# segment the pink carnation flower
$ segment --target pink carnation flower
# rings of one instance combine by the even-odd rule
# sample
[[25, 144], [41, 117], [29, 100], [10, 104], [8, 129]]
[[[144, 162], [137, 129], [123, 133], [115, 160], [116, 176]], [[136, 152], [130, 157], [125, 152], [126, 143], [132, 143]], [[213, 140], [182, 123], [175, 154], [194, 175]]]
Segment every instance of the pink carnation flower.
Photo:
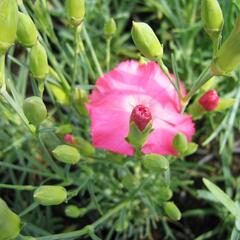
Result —
[[[141, 64], [136, 61], [124, 61], [114, 69], [97, 80], [96, 87], [90, 96], [90, 102], [87, 106], [91, 119], [91, 134], [95, 147], [109, 150], [113, 152], [131, 155], [134, 153], [134, 148], [124, 139], [128, 134], [131, 115], [133, 108], [139, 105], [142, 105], [149, 109], [151, 114], [153, 127], [154, 128], [142, 150], [145, 153], [156, 153], [164, 155], [175, 155], [177, 153], [173, 147], [172, 142], [175, 135], [180, 132], [186, 135], [187, 139], [190, 141], [195, 131], [191, 116], [185, 114], [181, 114], [181, 107], [178, 96], [176, 91], [167, 78], [156, 63], [152, 62], [145, 64]], [[181, 90], [184, 96], [186, 94], [185, 89], [181, 83]]]

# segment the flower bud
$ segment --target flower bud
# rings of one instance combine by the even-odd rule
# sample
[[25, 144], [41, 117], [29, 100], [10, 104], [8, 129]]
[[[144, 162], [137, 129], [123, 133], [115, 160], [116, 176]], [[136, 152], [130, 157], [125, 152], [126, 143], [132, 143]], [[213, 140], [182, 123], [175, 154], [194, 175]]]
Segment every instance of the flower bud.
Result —
[[84, 116], [88, 116], [88, 111], [85, 106], [88, 101], [88, 95], [87, 91], [81, 88], [76, 88], [74, 94], [74, 100], [76, 104], [76, 106], [79, 112]]
[[66, 0], [66, 6], [67, 16], [69, 19], [70, 23], [76, 26], [80, 24], [83, 20], [85, 13], [85, 0]]
[[39, 204], [45, 206], [58, 205], [66, 201], [67, 197], [67, 192], [65, 188], [61, 186], [56, 186], [44, 185], [39, 187], [34, 191], [34, 195], [33, 196], [35, 201]]
[[89, 156], [93, 156], [95, 153], [95, 149], [92, 144], [83, 138], [79, 136], [75, 138], [76, 142], [76, 146], [83, 155]]
[[15, 0], [1, 0], [0, 3], [0, 52], [5, 52], [10, 46], [14, 44], [16, 37], [17, 28], [18, 14], [18, 10], [17, 1]]
[[80, 155], [78, 151], [75, 147], [67, 145], [59, 145], [52, 151], [54, 156], [58, 161], [69, 164], [76, 164], [80, 159]]
[[64, 124], [60, 126], [59, 127], [56, 132], [58, 133], [56, 134], [62, 135], [62, 137], [70, 132], [72, 132], [73, 128], [74, 127], [70, 124]]
[[220, 101], [220, 99], [216, 91], [214, 90], [210, 90], [204, 94], [199, 100], [199, 104], [207, 111], [212, 111], [216, 109]]
[[41, 42], [37, 42], [31, 49], [30, 54], [30, 69], [34, 77], [40, 80], [45, 79], [49, 71], [48, 61], [47, 56], [47, 54], [44, 47], [39, 43]]
[[173, 203], [175, 202], [167, 202], [165, 203], [164, 203], [163, 207], [166, 214], [170, 219], [176, 221], [177, 219], [177, 221], [181, 219], [181, 213], [177, 206]]
[[164, 171], [168, 169], [169, 168], [169, 164], [168, 160], [164, 157], [160, 155], [156, 154], [148, 154], [143, 157], [143, 163], [145, 168], [149, 170], [158, 172], [160, 171]]
[[18, 16], [17, 35], [17, 41], [23, 46], [27, 48], [32, 47], [34, 46], [37, 41], [37, 30], [31, 18], [27, 15], [23, 13], [19, 12]]
[[32, 97], [30, 97], [24, 100], [23, 107], [23, 109], [24, 113], [30, 124], [32, 124], [36, 126], [43, 122], [46, 119], [47, 115], [47, 110], [45, 105], [40, 97], [34, 96]]
[[218, 0], [202, 0], [201, 10], [201, 14], [204, 30], [208, 33], [210, 37], [214, 39], [218, 37], [218, 36], [222, 30], [222, 29], [224, 22], [222, 11], [218, 2]]
[[148, 124], [152, 119], [152, 116], [150, 111], [148, 107], [146, 107], [143, 105], [137, 105], [132, 111], [130, 119], [130, 121], [134, 122], [141, 132], [142, 131], [143, 131]]
[[113, 18], [111, 18], [105, 23], [104, 28], [104, 33], [106, 38], [112, 38], [114, 35], [116, 31], [116, 23]]
[[0, 239], [5, 240], [11, 239], [15, 239], [19, 234], [20, 230], [20, 220], [19, 216], [14, 213], [7, 205], [5, 201], [0, 198]]
[[181, 155], [182, 154], [186, 151], [188, 146], [188, 142], [186, 136], [184, 134], [180, 133], [176, 134], [173, 140], [173, 145], [174, 149], [178, 151]]
[[239, 45], [240, 37], [240, 16], [238, 16], [236, 23], [234, 28], [217, 53], [215, 58], [212, 64], [212, 70], [214, 75], [226, 75], [230, 73], [239, 65], [240, 61], [240, 43]]
[[132, 34], [132, 38], [137, 49], [146, 57], [150, 59], [161, 59], [163, 54], [163, 48], [157, 37], [149, 25], [145, 23], [141, 22], [133, 22], [133, 25], [131, 33]]
[[163, 186], [159, 188], [159, 190], [158, 199], [162, 202], [169, 201], [167, 200], [171, 199], [172, 195], [173, 195], [172, 191], [169, 187]]
[[68, 205], [65, 209], [65, 214], [67, 217], [74, 218], [78, 218], [82, 216], [86, 213], [87, 209], [85, 208], [80, 208], [75, 205]]
[[130, 124], [128, 136], [126, 137], [126, 141], [132, 145], [135, 149], [136, 150], [140, 150], [145, 143], [149, 135], [152, 131], [152, 118], [150, 110], [146, 107], [142, 105], [137, 105], [132, 111], [130, 118]]
[[135, 176], [131, 174], [128, 174], [130, 175], [126, 175], [122, 180], [122, 183], [124, 187], [130, 191], [137, 187], [139, 184], [139, 179]]
[[64, 141], [69, 144], [74, 144], [75, 142], [75, 140], [72, 134], [66, 134], [64, 137]]

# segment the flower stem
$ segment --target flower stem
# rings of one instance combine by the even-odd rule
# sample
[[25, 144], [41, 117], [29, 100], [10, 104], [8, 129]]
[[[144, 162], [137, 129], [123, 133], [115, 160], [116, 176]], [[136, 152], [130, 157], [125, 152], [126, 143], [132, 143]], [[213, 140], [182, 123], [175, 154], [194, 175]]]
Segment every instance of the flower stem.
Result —
[[83, 26], [83, 30], [82, 28], [83, 34], [85, 39], [91, 54], [95, 65], [97, 69], [99, 77], [100, 76], [104, 75], [103, 74], [103, 72], [100, 64], [97, 57], [94, 49], [90, 38], [84, 25]]
[[113, 38], [107, 38], [106, 47], [106, 67], [107, 73], [109, 71], [110, 67], [110, 61], [111, 57], [110, 54], [111, 40]]
[[0, 53], [0, 86], [2, 87], [5, 83], [5, 53]]

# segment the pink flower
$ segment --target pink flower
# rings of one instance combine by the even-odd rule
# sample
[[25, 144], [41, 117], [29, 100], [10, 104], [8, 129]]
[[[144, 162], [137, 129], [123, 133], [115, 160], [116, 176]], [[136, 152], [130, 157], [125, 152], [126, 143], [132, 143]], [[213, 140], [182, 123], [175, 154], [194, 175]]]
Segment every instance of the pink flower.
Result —
[[[167, 78], [156, 63], [152, 62], [145, 64], [141, 64], [135, 61], [126, 61], [119, 64], [116, 68], [97, 80], [96, 87], [90, 96], [90, 102], [87, 106], [91, 119], [91, 134], [95, 147], [104, 149], [123, 154], [132, 155], [134, 151], [131, 145], [124, 139], [128, 134], [131, 115], [135, 107], [140, 105], [149, 109], [152, 120], [153, 130], [142, 150], [145, 153], [156, 153], [166, 155], [173, 155], [177, 154], [172, 145], [172, 142], [175, 135], [180, 132], [186, 135], [187, 139], [190, 141], [195, 131], [191, 116], [185, 114], [181, 114], [181, 107], [178, 96], [176, 91]], [[184, 96], [186, 93], [181, 83], [181, 90]]]
[[216, 109], [220, 101], [220, 99], [216, 91], [214, 90], [210, 90], [204, 94], [199, 100], [199, 104], [207, 111], [212, 111]]

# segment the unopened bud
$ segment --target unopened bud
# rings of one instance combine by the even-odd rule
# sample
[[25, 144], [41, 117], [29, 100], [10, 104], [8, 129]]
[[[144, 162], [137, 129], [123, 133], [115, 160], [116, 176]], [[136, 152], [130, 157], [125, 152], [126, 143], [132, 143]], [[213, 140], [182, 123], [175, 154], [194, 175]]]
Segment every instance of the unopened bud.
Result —
[[5, 52], [10, 46], [14, 44], [16, 37], [17, 28], [18, 14], [18, 8], [16, 0], [1, 0], [0, 3], [0, 50], [1, 52]]
[[83, 138], [81, 137], [76, 137], [76, 146], [80, 151], [83, 155], [89, 156], [93, 156], [95, 153], [95, 149], [92, 144]]
[[39, 204], [45, 206], [58, 205], [66, 201], [67, 197], [67, 192], [65, 188], [61, 186], [55, 186], [45, 185], [37, 188], [34, 192], [34, 200]]
[[150, 59], [161, 59], [163, 54], [163, 48], [157, 37], [150, 26], [148, 24], [141, 22], [133, 22], [133, 25], [131, 33], [132, 34], [132, 38], [137, 49], [146, 57]]
[[126, 137], [126, 141], [132, 145], [135, 149], [136, 150], [140, 150], [145, 143], [149, 135], [152, 131], [152, 117], [149, 108], [142, 105], [137, 105], [137, 106], [133, 108], [130, 118], [130, 124], [128, 136]]
[[80, 159], [80, 154], [76, 148], [72, 146], [66, 145], [59, 145], [52, 151], [54, 156], [58, 161], [63, 162], [69, 164], [76, 164]]
[[124, 187], [130, 191], [137, 187], [139, 184], [139, 179], [135, 176], [131, 174], [128, 174], [130, 175], [126, 175], [122, 180], [122, 183]]
[[74, 144], [75, 142], [75, 140], [72, 134], [66, 134], [64, 137], [64, 141], [69, 144]]
[[148, 124], [152, 119], [152, 116], [150, 111], [148, 107], [146, 107], [143, 105], [137, 105], [132, 111], [130, 119], [130, 121], [134, 122], [136, 124], [140, 131], [143, 131]]
[[48, 61], [47, 56], [47, 54], [44, 47], [39, 43], [41, 42], [37, 42], [31, 49], [30, 54], [30, 69], [34, 77], [40, 80], [46, 79], [45, 78], [49, 71]]
[[66, 0], [66, 6], [67, 16], [69, 19], [70, 23], [76, 26], [80, 24], [83, 20], [85, 13], [85, 0]]
[[169, 161], [163, 156], [156, 154], [146, 154], [143, 158], [143, 163], [145, 168], [152, 171], [158, 172], [167, 170], [169, 167]]
[[204, 94], [199, 100], [199, 104], [206, 110], [204, 111], [211, 111], [215, 110], [218, 106], [220, 101], [220, 99], [216, 91], [214, 90], [210, 90]]
[[202, 0], [201, 11], [202, 20], [205, 31], [208, 33], [211, 38], [216, 39], [222, 30], [222, 29], [224, 22], [222, 11], [218, 2], [218, 0]]
[[78, 218], [82, 216], [86, 213], [87, 209], [85, 208], [80, 208], [75, 205], [68, 205], [65, 209], [65, 214], [67, 217], [74, 218]]
[[84, 116], [88, 116], [88, 110], [87, 110], [85, 105], [88, 101], [88, 95], [87, 91], [81, 88], [76, 88], [74, 94], [74, 100], [76, 104], [76, 106], [81, 114]]
[[64, 124], [60, 126], [59, 127], [56, 132], [58, 133], [56, 134], [64, 135], [62, 137], [67, 134], [71, 132], [72, 132], [73, 128], [74, 127], [70, 124]]
[[226, 75], [230, 73], [239, 65], [240, 61], [240, 46], [239, 41], [240, 43], [240, 16], [238, 16], [236, 23], [234, 28], [217, 53], [215, 58], [212, 64], [212, 68], [213, 74], [218, 75]]
[[23, 107], [23, 109], [24, 113], [30, 124], [32, 124], [36, 126], [43, 122], [46, 119], [47, 115], [47, 110], [45, 105], [40, 97], [34, 96], [32, 97], [30, 97], [24, 100]]
[[160, 187], [158, 192], [158, 196], [157, 196], [160, 201], [162, 202], [169, 201], [167, 200], [171, 199], [172, 195], [173, 195], [172, 190], [168, 187], [162, 186], [164, 187]]
[[173, 140], [173, 145], [174, 149], [178, 151], [181, 155], [182, 154], [186, 151], [188, 146], [188, 142], [186, 136], [184, 134], [180, 133], [176, 134]]
[[114, 19], [112, 18], [111, 18], [105, 23], [104, 28], [104, 33], [106, 38], [112, 38], [114, 35], [116, 31], [116, 23]]
[[5, 240], [11, 239], [15, 239], [19, 234], [20, 230], [20, 220], [19, 216], [14, 213], [7, 205], [5, 201], [0, 198], [0, 239]]
[[163, 208], [164, 206], [164, 210], [167, 216], [172, 220], [177, 221], [181, 219], [181, 213], [177, 206], [173, 203], [175, 202], [166, 202], [165, 204], [164, 202]]
[[17, 35], [17, 41], [23, 46], [27, 48], [32, 47], [34, 46], [37, 40], [37, 30], [31, 18], [26, 14], [19, 12], [18, 16]]

